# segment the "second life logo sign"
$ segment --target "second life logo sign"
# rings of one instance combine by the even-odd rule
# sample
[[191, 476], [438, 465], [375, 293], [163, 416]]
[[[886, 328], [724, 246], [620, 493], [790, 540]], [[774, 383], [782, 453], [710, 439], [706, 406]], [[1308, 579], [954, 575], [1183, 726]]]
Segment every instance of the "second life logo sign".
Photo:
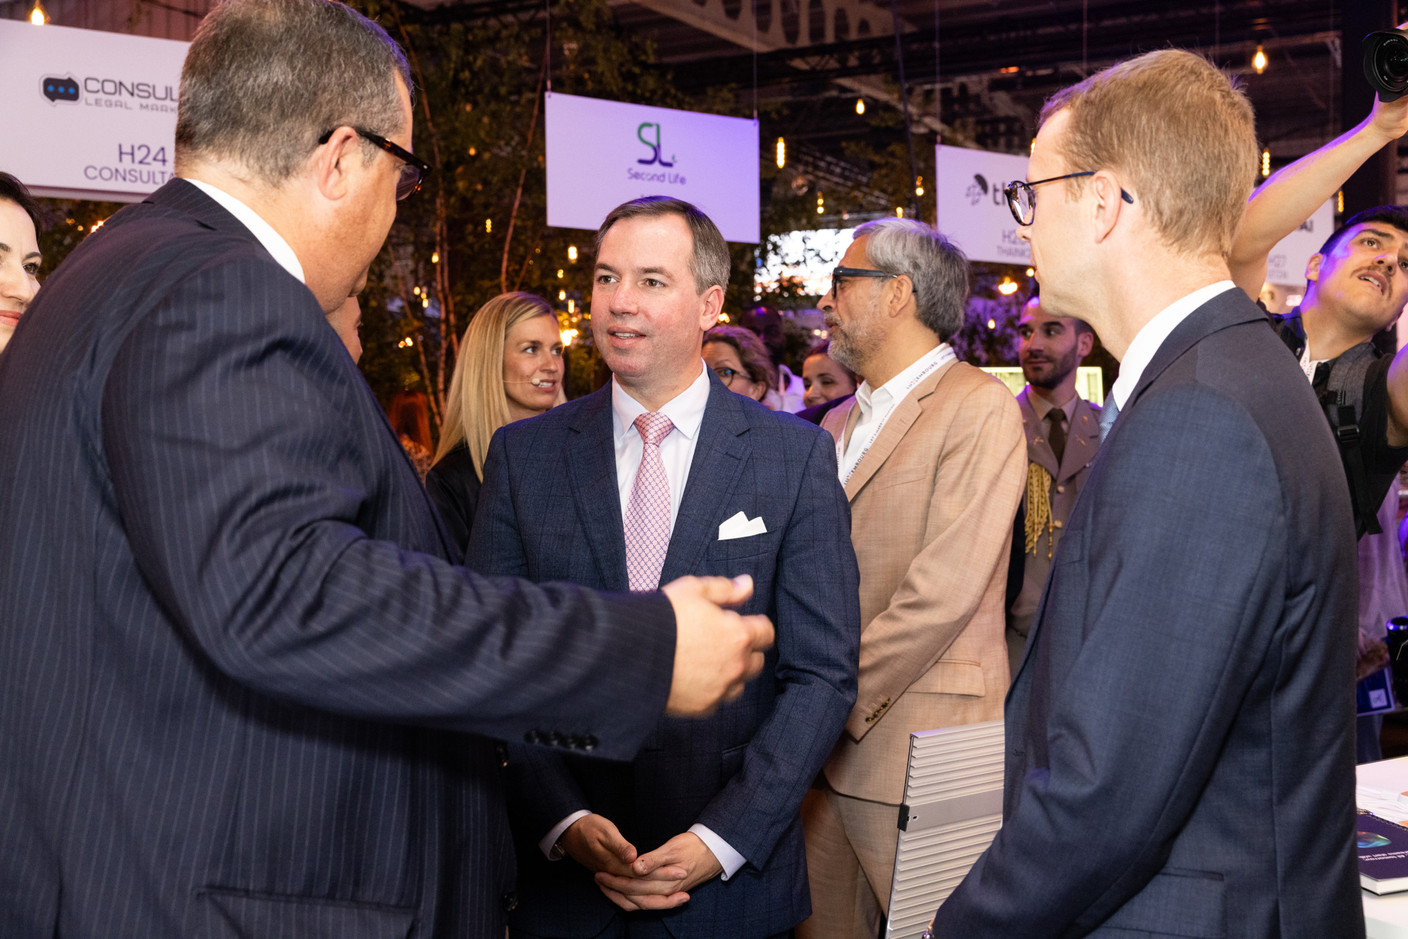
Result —
[[[637, 159], [636, 164], [643, 166], [658, 166], [667, 168], [675, 166], [675, 158], [673, 153], [669, 161], [664, 158], [662, 150], [662, 126], [657, 122], [644, 122], [638, 125], [637, 132], [638, 140], [649, 149], [650, 153], [648, 157]], [[639, 182], [660, 183], [674, 185], [686, 185], [686, 178], [681, 172], [667, 172], [663, 169], [651, 172], [638, 169], [634, 167], [627, 167], [626, 174], [628, 178]]]
[[[657, 123], [645, 122], [638, 126], [637, 135], [640, 142], [652, 150], [651, 157], [638, 159], [637, 163], [644, 165], [658, 164], [664, 167], [670, 167], [674, 165], [673, 159], [667, 162], [662, 156], [661, 143], [661, 125]], [[653, 141], [647, 137], [653, 128]]]

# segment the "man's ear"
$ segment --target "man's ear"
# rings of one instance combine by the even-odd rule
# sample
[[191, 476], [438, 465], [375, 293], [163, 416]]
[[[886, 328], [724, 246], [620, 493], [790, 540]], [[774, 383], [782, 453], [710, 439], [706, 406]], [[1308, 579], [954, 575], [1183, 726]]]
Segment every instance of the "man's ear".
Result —
[[1082, 360], [1092, 352], [1095, 338], [1092, 332], [1086, 331], [1078, 334], [1077, 341], [1077, 347], [1078, 357]]
[[909, 275], [901, 274], [890, 280], [885, 286], [887, 293], [887, 311], [890, 316], [898, 316], [905, 310], [910, 300], [914, 298], [914, 285]]
[[1119, 182], [1109, 170], [1099, 170], [1088, 182], [1095, 197], [1092, 208], [1094, 218], [1096, 241], [1101, 243], [1110, 235], [1118, 221], [1121, 213], [1127, 206], [1122, 197], [1123, 190]]
[[1324, 258], [1323, 254], [1317, 253], [1310, 257], [1306, 266], [1305, 276], [1307, 281], [1312, 282], [1318, 282], [1318, 274]]
[[351, 177], [349, 172], [353, 167], [353, 161], [363, 161], [361, 142], [355, 131], [350, 126], [342, 126], [333, 131], [326, 143], [319, 146], [309, 160], [314, 184], [326, 199], [334, 201], [344, 198], [351, 189]]
[[724, 289], [718, 285], [713, 285], [705, 291], [701, 297], [700, 325], [705, 332], [717, 324], [724, 300]]

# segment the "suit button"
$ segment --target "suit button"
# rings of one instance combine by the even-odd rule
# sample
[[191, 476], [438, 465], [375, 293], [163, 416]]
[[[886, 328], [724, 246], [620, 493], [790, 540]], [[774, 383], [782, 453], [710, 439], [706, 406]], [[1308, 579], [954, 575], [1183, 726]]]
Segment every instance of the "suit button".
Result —
[[512, 912], [518, 907], [518, 900], [515, 892], [510, 891], [502, 895], [502, 901], [504, 912]]
[[539, 744], [543, 742], [543, 740], [541, 732], [537, 730], [531, 730], [524, 733], [524, 741], [530, 744]]
[[1058, 529], [1063, 528], [1063, 522], [1058, 519], [1052, 521], [1053, 527]]
[[1058, 485], [1056, 491], [1060, 494], [1065, 492], [1066, 487], [1063, 485]]
[[598, 740], [592, 735], [588, 734], [583, 738], [582, 749], [586, 751], [593, 751], [598, 745]]

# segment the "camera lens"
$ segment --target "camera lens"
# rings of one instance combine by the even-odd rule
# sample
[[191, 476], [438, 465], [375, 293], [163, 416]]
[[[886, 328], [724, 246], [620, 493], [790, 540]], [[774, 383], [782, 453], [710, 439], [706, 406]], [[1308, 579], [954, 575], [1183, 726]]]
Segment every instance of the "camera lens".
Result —
[[1364, 61], [1363, 65], [1365, 77], [1383, 102], [1391, 102], [1408, 93], [1408, 33], [1396, 30], [1369, 33], [1364, 40]]

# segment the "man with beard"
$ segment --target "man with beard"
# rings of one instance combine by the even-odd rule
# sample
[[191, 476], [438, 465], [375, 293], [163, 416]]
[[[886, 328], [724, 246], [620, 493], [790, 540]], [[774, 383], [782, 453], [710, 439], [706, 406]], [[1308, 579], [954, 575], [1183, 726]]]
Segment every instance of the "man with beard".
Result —
[[1009, 678], [1004, 631], [1005, 583], [1013, 518], [1021, 496], [1025, 460], [1018, 409], [1007, 387], [957, 358], [947, 342], [962, 324], [970, 274], [967, 261], [955, 246], [920, 221], [890, 218], [862, 224], [833, 275], [827, 318], [833, 358], [866, 378], [854, 398], [828, 412], [821, 425], [837, 440], [838, 463], [852, 515], [852, 539], [860, 569], [861, 636], [858, 696], [843, 733], [826, 763], [823, 782], [809, 793], [802, 809], [814, 915], [797, 930], [798, 939], [875, 937], [888, 903], [910, 733], [1001, 718]]
[[[1016, 671], [1062, 529], [1088, 474], [1099, 445], [1098, 407], [1077, 395], [1076, 368], [1093, 347], [1094, 335], [1089, 326], [1079, 318], [1052, 316], [1042, 308], [1039, 296], [1029, 299], [1019, 319], [1019, 359], [1028, 385], [1017, 397], [1027, 444], [1028, 468], [1026, 493], [1023, 498], [1023, 525], [1013, 536], [1023, 544], [1022, 585], [1008, 612], [1007, 639], [1011, 672]], [[1014, 542], [1014, 558], [1019, 551]]]

